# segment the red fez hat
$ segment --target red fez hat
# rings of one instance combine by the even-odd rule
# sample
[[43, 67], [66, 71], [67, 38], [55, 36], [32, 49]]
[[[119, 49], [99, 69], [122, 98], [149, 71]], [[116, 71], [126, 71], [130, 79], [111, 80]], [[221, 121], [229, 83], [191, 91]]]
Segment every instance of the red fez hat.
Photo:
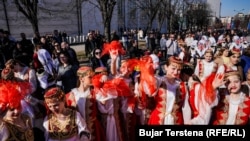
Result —
[[231, 53], [234, 54], [241, 54], [241, 50], [236, 48], [237, 47], [233, 47], [231, 50]]
[[47, 103], [51, 102], [55, 102], [62, 101], [65, 95], [65, 94], [61, 88], [57, 87], [52, 87], [54, 88], [50, 88], [49, 91], [48, 89], [44, 95], [45, 101]]
[[98, 73], [107, 72], [107, 68], [105, 67], [98, 67], [95, 69], [95, 73]]
[[180, 58], [175, 56], [171, 56], [170, 58], [169, 56], [169, 61], [175, 63], [179, 64], [183, 64], [183, 62]]
[[1, 73], [1, 78], [5, 80], [13, 80], [14, 78], [14, 71], [12, 69], [8, 68], [4, 68]]
[[77, 75], [80, 76], [92, 75], [93, 73], [93, 71], [91, 67], [87, 66], [83, 66], [79, 68], [77, 72]]

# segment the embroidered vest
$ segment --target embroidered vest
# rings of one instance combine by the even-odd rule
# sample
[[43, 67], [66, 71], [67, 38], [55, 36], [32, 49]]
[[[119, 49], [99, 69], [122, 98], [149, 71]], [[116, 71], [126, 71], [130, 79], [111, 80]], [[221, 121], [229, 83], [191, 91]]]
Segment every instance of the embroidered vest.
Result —
[[75, 117], [76, 119], [76, 113], [75, 111], [70, 109], [70, 116], [64, 121], [63, 125], [59, 122], [57, 118], [52, 114], [50, 114], [48, 118], [49, 122], [49, 137], [52, 139], [57, 140], [61, 140], [68, 139], [78, 134], [78, 128], [76, 124]]
[[23, 120], [25, 121], [26, 127], [22, 128], [11, 123], [7, 121], [4, 121], [5, 124], [9, 132], [9, 136], [7, 140], [5, 141], [34, 141], [34, 136], [30, 121], [29, 120], [27, 116], [22, 116]]

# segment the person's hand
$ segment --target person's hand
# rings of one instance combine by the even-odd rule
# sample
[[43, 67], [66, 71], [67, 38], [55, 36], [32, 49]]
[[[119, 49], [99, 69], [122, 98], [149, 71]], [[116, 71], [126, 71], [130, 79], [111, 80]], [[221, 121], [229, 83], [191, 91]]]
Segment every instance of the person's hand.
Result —
[[112, 60], [116, 60], [119, 54], [117, 49], [112, 49], [108, 52], [110, 53], [110, 57]]
[[100, 77], [100, 82], [104, 83], [104, 81], [105, 83], [108, 79], [107, 75], [102, 75], [101, 79]]
[[213, 88], [215, 89], [225, 84], [226, 82], [224, 79], [224, 74], [223, 73], [219, 73], [218, 75], [217, 73], [212, 83]]

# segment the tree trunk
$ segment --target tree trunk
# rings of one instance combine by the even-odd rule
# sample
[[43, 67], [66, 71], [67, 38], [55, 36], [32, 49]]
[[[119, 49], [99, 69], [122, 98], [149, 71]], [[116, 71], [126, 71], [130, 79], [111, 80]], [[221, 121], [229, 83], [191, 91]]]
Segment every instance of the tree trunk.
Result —
[[111, 31], [110, 26], [110, 22], [106, 21], [104, 24], [104, 33], [108, 41], [110, 42], [111, 40], [110, 29]]
[[37, 32], [39, 33], [39, 29], [37, 20], [32, 19], [34, 20], [30, 19], [30, 23], [32, 24], [32, 27], [34, 34]]

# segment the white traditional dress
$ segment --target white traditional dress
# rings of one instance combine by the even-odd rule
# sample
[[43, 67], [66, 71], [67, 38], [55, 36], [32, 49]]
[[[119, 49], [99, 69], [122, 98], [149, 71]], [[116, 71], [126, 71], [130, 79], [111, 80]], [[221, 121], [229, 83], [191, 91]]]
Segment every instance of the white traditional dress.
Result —
[[199, 78], [201, 82], [202, 81], [212, 73], [217, 71], [218, 67], [218, 66], [214, 61], [208, 62], [205, 60], [203, 59], [199, 61], [198, 62], [196, 66], [194, 74], [195, 72], [195, 76], [196, 74]]
[[201, 83], [192, 80], [191, 78], [188, 83], [188, 84], [185, 85], [186, 96], [185, 99], [185, 103], [183, 107], [183, 111], [184, 122], [185, 124], [198, 125], [208, 125], [210, 121], [212, 114], [212, 108], [218, 104], [218, 97], [216, 91], [210, 86], [212, 86], [210, 81], [205, 82], [204, 80], [202, 85]]
[[83, 93], [81, 90], [80, 92], [78, 88], [73, 88], [70, 93], [66, 95], [67, 101], [71, 101], [72, 102], [67, 102], [67, 105], [73, 107], [75, 107], [77, 110], [85, 120], [87, 124], [89, 130], [91, 134], [91, 141], [104, 141], [105, 135], [103, 127], [102, 127], [97, 115], [99, 112], [98, 113], [97, 102], [95, 96], [91, 88], [86, 89]]

